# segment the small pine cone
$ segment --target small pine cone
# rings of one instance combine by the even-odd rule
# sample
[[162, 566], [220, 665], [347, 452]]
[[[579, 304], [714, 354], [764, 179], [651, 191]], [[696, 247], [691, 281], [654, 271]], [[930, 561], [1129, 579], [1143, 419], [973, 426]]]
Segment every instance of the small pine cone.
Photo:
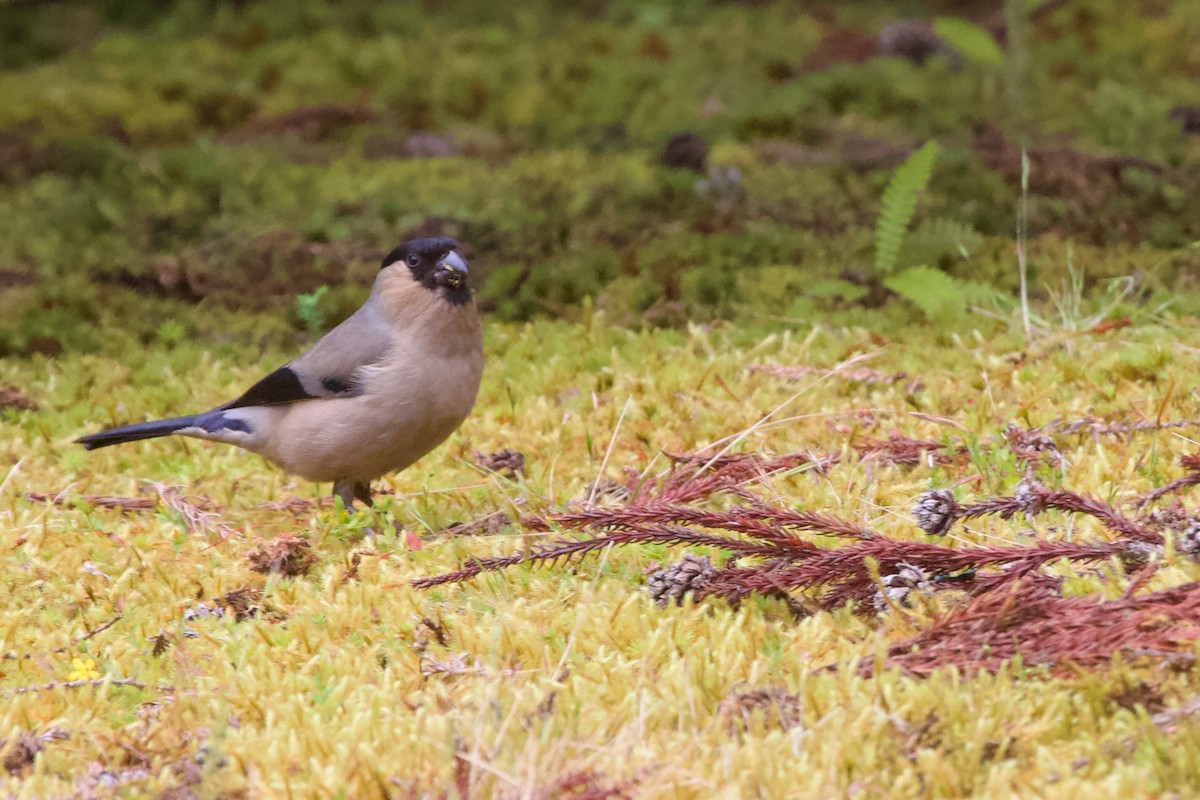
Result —
[[1184, 531], [1180, 534], [1176, 544], [1177, 551], [1193, 560], [1200, 561], [1200, 519], [1193, 520]]
[[696, 592], [706, 587], [710, 581], [714, 571], [708, 557], [704, 557], [687, 554], [682, 561], [670, 565], [651, 574], [647, 582], [649, 592], [658, 607], [667, 607], [671, 601], [681, 604], [685, 595], [689, 592]]
[[956, 517], [959, 509], [958, 504], [951, 490], [933, 490], [922, 493], [912, 508], [912, 513], [918, 526], [929, 535], [941, 536], [948, 532]]
[[1046, 490], [1043, 485], [1027, 476], [1018, 483], [1014, 492], [1014, 497], [1027, 517], [1032, 518], [1045, 510], [1045, 503], [1042, 495]]
[[930, 575], [920, 567], [906, 562], [899, 562], [897, 566], [898, 571], [881, 577], [882, 590], [876, 592], [873, 601], [877, 613], [884, 613], [891, 603], [910, 608], [909, 594], [914, 591], [929, 591], [933, 584]]

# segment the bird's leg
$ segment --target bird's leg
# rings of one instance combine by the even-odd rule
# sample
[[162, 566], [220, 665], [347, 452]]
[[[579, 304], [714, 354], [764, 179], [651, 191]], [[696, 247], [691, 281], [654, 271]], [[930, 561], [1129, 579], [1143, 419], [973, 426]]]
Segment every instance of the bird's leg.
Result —
[[356, 498], [356, 485], [350, 480], [340, 479], [334, 482], [332, 493], [334, 497], [341, 497], [345, 510], [349, 513], [353, 513], [354, 509], [354, 501]]
[[[347, 513], [352, 514], [356, 513], [355, 500], [361, 502], [369, 511], [373, 506], [373, 500], [371, 494], [369, 482], [359, 482], [347, 479], [340, 479], [334, 482], [333, 491], [334, 496], [341, 498]], [[363, 531], [365, 536], [373, 539], [376, 535], [376, 530], [368, 525]]]

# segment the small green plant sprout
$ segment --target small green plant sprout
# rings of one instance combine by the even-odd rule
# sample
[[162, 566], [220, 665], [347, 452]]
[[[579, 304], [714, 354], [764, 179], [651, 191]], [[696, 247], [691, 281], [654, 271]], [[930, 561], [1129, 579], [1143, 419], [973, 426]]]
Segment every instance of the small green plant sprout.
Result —
[[312, 292], [298, 295], [295, 301], [295, 314], [303, 324], [308, 335], [313, 338], [318, 337], [324, 330], [327, 320], [325, 312], [321, 309], [320, 304], [323, 297], [328, 293], [329, 289], [328, 285], [322, 285]]
[[180, 321], [176, 319], [166, 319], [161, 324], [156, 333], [157, 339], [169, 347], [173, 347], [177, 346], [186, 339], [188, 332], [187, 327]]
[[985, 30], [972, 22], [958, 17], [939, 17], [932, 22], [934, 30], [938, 37], [960, 54], [967, 62], [983, 67], [1000, 67], [1004, 61], [1004, 54], [994, 38]]

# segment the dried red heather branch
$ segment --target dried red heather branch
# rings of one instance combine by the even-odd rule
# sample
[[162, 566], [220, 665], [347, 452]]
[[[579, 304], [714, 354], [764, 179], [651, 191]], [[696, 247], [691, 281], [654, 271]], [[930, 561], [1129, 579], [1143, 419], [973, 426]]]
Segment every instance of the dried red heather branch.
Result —
[[[874, 532], [839, 518], [810, 512], [788, 510], [759, 503], [748, 506], [739, 506], [723, 511], [713, 511], [672, 503], [650, 503], [645, 505], [620, 507], [592, 507], [550, 516], [546, 520], [562, 527], [573, 529], [626, 529], [640, 525], [676, 523], [739, 532], [770, 539], [794, 539], [790, 531], [808, 531], [856, 539], [874, 538]], [[541, 529], [549, 530], [548, 525]]]
[[[757, 500], [722, 511], [694, 506], [695, 500], [724, 491], [764, 471], [784, 469], [815, 460], [808, 454], [792, 453], [785, 457], [735, 456], [702, 462], [699, 457], [674, 456], [675, 463], [701, 466], [696, 470], [674, 470], [659, 481], [630, 492], [636, 498], [624, 507], [587, 506], [558, 514], [523, 519], [520, 523], [530, 530], [548, 531], [561, 527], [583, 532], [583, 538], [551, 541], [530, 553], [476, 560], [456, 572], [415, 581], [420, 588], [469, 579], [484, 571], [502, 569], [524, 562], [552, 564], [613, 546], [643, 543], [689, 544], [716, 547], [740, 559], [754, 559], [751, 563], [704, 570], [702, 585], [689, 584], [676, 595], [717, 596], [736, 602], [751, 594], [791, 597], [797, 592], [819, 590], [818, 607], [831, 608], [849, 602], [868, 608], [880, 590], [868, 565], [873, 562], [885, 576], [900, 575], [906, 570], [926, 576], [919, 584], [936, 589], [955, 587], [977, 593], [1007, 584], [1053, 560], [1096, 561], [1117, 557], [1130, 564], [1142, 563], [1164, 543], [1161, 533], [1127, 518], [1099, 500], [1064, 490], [1052, 490], [1027, 478], [1012, 496], [961, 506], [948, 491], [927, 492], [913, 509], [920, 525], [930, 533], [944, 533], [955, 520], [993, 514], [1008, 518], [1019, 512], [1032, 516], [1048, 509], [1091, 516], [1119, 535], [1117, 541], [1106, 543], [1044, 542], [1031, 546], [955, 549], [933, 544], [886, 539], [854, 523], [834, 517], [773, 507]], [[806, 532], [853, 539], [852, 545], [823, 549], [802, 536]], [[667, 569], [658, 578], [666, 597]]]
[[[732, 556], [721, 567], [694, 553], [654, 574], [648, 583], [653, 597], [664, 605], [685, 596], [721, 598], [736, 603], [751, 595], [781, 597], [799, 614], [851, 604], [860, 612], [904, 607], [912, 592], [962, 591], [970, 600], [920, 636], [892, 650], [892, 663], [921, 675], [948, 663], [988, 670], [1019, 654], [1030, 664], [1095, 664], [1117, 653], [1181, 657], [1178, 652], [1200, 637], [1200, 626], [1186, 616], [1200, 606], [1200, 586], [1134, 597], [1153, 575], [1167, 528], [1175, 529], [1178, 552], [1200, 560], [1200, 526], [1179, 513], [1167, 520], [1127, 518], [1102, 500], [1067, 490], [1051, 489], [1027, 477], [1011, 495], [960, 504], [948, 489], [924, 493], [913, 510], [919, 525], [929, 533], [944, 534], [955, 521], [993, 515], [1008, 519], [1019, 513], [1032, 518], [1047, 510], [1093, 517], [1115, 535], [1108, 541], [1039, 541], [1031, 545], [967, 547], [889, 539], [841, 518], [770, 506], [745, 489], [746, 482], [782, 470], [822, 461], [806, 452], [771, 458], [752, 454], [708, 459], [698, 456], [675, 456], [676, 469], [648, 482], [629, 472], [625, 505], [585, 505], [561, 513], [523, 519], [520, 524], [536, 532], [566, 528], [579, 536], [548, 542], [527, 553], [474, 560], [456, 572], [414, 581], [423, 588], [459, 581], [522, 563], [553, 564], [616, 546], [652, 543], [712, 547]], [[1052, 562], [1094, 563], [1112, 559], [1141, 569], [1128, 584], [1126, 595], [1116, 601], [1061, 597], [1061, 581], [1041, 570]], [[1026, 460], [1051, 458], [1049, 445], [1027, 432], [1010, 430], [1010, 445], [1026, 451]], [[718, 492], [742, 500], [742, 504], [718, 511], [699, 504]], [[819, 544], [807, 534], [838, 537]], [[1183, 609], [1155, 616], [1173, 602]], [[1200, 472], [1200, 457], [1184, 467]]]
[[573, 502], [580, 503], [589, 503], [609, 498], [616, 502], [628, 502], [632, 495], [630, 485], [635, 486], [638, 482], [635, 474], [627, 485], [611, 479], [601, 478], [594, 481], [585, 486], [580, 496]]
[[[795, 557], [766, 569], [761, 565], [725, 567], [714, 572], [703, 592], [703, 596], [720, 596], [736, 602], [752, 594], [768, 594], [829, 587], [819, 599], [820, 608], [832, 609], [852, 601], [865, 609], [878, 590], [868, 566], [868, 559], [874, 560], [882, 574], [900, 574], [903, 569], [917, 569], [927, 575], [930, 587], [971, 588], [972, 584], [987, 586], [1007, 583], [1052, 561], [1063, 560], [1091, 562], [1117, 557], [1137, 559], [1140, 554], [1132, 550], [1129, 542], [1091, 544], [1044, 542], [1032, 546], [988, 547], [955, 549], [939, 545], [879, 538], [832, 549], [817, 549], [806, 557]], [[974, 573], [986, 567], [1002, 567], [1004, 572], [983, 576]]]
[[82, 503], [99, 508], [107, 508], [128, 511], [138, 511], [151, 510], [158, 507], [159, 502], [156, 498], [144, 497], [89, 495], [69, 495], [38, 492], [26, 492], [24, 497], [31, 502], [48, 503], [61, 506]]
[[492, 535], [498, 533], [514, 521], [506, 511], [497, 511], [480, 518], [466, 522], [455, 522], [448, 526], [443, 533], [459, 536], [469, 536]]
[[1184, 420], [1164, 422], [1154, 422], [1150, 421], [1130, 422], [1106, 421], [1099, 417], [1090, 416], [1070, 421], [1057, 420], [1034, 430], [1041, 431], [1054, 431], [1065, 434], [1090, 433], [1097, 436], [1108, 435], [1120, 435], [1139, 432], [1175, 429], [1200, 426], [1200, 420]]
[[1052, 490], [1034, 481], [1025, 478], [1018, 486], [1013, 496], [990, 499], [976, 504], [959, 505], [947, 490], [935, 490], [922, 494], [913, 509], [914, 516], [921, 528], [933, 535], [940, 535], [946, 532], [954, 521], [997, 514], [1006, 520], [1020, 511], [1032, 517], [1048, 509], [1087, 515], [1097, 519], [1107, 528], [1120, 536], [1153, 545], [1162, 545], [1164, 540], [1160, 533], [1122, 515], [1109, 505], [1097, 499], [1065, 490]]
[[1159, 488], [1146, 493], [1133, 501], [1133, 507], [1142, 508], [1157, 501], [1165, 496], [1182, 492], [1192, 487], [1200, 484], [1200, 456], [1184, 455], [1181, 459], [1181, 465], [1188, 470], [1187, 474]]
[[[1119, 653], [1129, 657], [1172, 656], [1189, 649], [1200, 636], [1200, 581], [1140, 596], [1107, 601], [1091, 597], [1063, 597], [1016, 581], [976, 596], [966, 607], [942, 617], [922, 634], [889, 648], [888, 664], [915, 675], [927, 675], [941, 667], [952, 665], [970, 671], [994, 671], [1018, 656], [1026, 666], [1058, 667], [1067, 663], [1082, 667], [1100, 666]], [[865, 659], [858, 667], [863, 674], [871, 674], [874, 662]]]
[[907, 466], [916, 466], [925, 461], [931, 461], [938, 465], [945, 465], [967, 456], [966, 447], [951, 447], [937, 441], [913, 439], [891, 433], [886, 441], [867, 437], [854, 446], [862, 458], [876, 458], [887, 464]]
[[1066, 512], [1079, 513], [1095, 518], [1113, 532], [1121, 536], [1154, 545], [1160, 545], [1164, 542], [1161, 535], [1123, 516], [1110, 506], [1097, 499], [1064, 490], [1050, 490], [1038, 484], [1030, 484], [1029, 489], [1030, 499], [1023, 497], [1018, 486], [1017, 498], [1027, 506], [1023, 509], [1028, 513], [1037, 513], [1030, 508], [1042, 507]]
[[220, 543], [239, 533], [236, 529], [221, 520], [215, 512], [204, 510], [211, 505], [202, 500], [203, 508], [180, 494], [179, 487], [158, 483], [151, 483], [162, 505], [180, 515], [186, 527], [191, 534], [213, 535]]
[[212, 535], [221, 542], [238, 533], [236, 529], [223, 521], [218, 516], [225, 509], [206, 498], [182, 494], [182, 487], [159, 483], [150, 483], [158, 498], [139, 496], [69, 495], [34, 492], [25, 492], [25, 498], [33, 502], [40, 502], [63, 506], [81, 503], [97, 508], [115, 509], [128, 512], [135, 511], [150, 511], [163, 507], [178, 514], [189, 531], [194, 534]]
[[723, 455], [715, 458], [697, 454], [681, 455], [666, 453], [676, 467], [688, 467], [692, 469], [674, 469], [665, 476], [660, 487], [655, 487], [652, 482], [645, 482], [633, 495], [633, 505], [641, 505], [652, 501], [679, 503], [693, 502], [775, 473], [810, 465], [821, 475], [840, 460], [837, 455], [819, 455], [809, 451], [796, 451], [771, 458], [756, 453]]
[[[551, 566], [614, 545], [646, 544], [650, 543], [717, 547], [747, 557], [778, 557], [782, 550], [773, 542], [761, 543], [696, 532], [677, 526], [664, 525], [655, 527], [641, 526], [612, 531], [595, 537], [575, 540], [557, 540], [536, 548], [531, 552], [502, 556], [473, 559], [463, 568], [455, 572], [414, 580], [411, 584], [418, 588], [429, 588], [448, 583], [462, 582], [487, 571], [494, 571], [525, 563], [532, 563]], [[794, 551], [808, 548], [817, 549], [811, 544], [797, 539], [789, 544]], [[544, 525], [544, 519], [522, 521]], [[527, 524], [537, 530], [543, 528]]]
[[1005, 428], [1004, 437], [1010, 449], [1018, 461], [1030, 466], [1045, 462], [1053, 466], [1059, 466], [1062, 462], [1062, 455], [1055, 441], [1048, 435], [1038, 430], [1022, 428], [1011, 421]]

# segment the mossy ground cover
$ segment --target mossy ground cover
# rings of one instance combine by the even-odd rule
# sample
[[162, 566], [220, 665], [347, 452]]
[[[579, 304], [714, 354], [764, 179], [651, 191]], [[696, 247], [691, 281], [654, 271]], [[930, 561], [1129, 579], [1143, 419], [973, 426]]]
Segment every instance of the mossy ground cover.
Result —
[[[1200, 343], [1194, 82], [1200, 69], [1195, 9], [1187, 3], [1041, 3], [1024, 32], [972, 3], [913, 4], [913, 14], [970, 21], [1008, 43], [1000, 61], [884, 47], [893, 4], [535, 3], [516, 15], [496, 4], [134, 3], [0, 7], [0, 729], [3, 791], [18, 796], [672, 797], [1187, 796], [1200, 790], [1195, 624], [1171, 610], [1192, 607], [1200, 572], [1188, 517], [1196, 476], [1194, 362]], [[173, 439], [85, 453], [70, 440], [104, 425], [207, 408], [232, 397], [360, 303], [381, 255], [406, 236], [434, 232], [463, 239], [487, 318], [488, 368], [476, 411], [451, 440], [410, 470], [382, 481], [378, 515], [345, 515], [313, 487], [231, 448]], [[890, 175], [926, 140], [941, 146], [894, 267], [927, 266], [984, 290], [960, 305], [908, 303], [875, 270], [874, 231]], [[713, 458], [797, 453], [791, 465], [697, 494], [667, 513], [638, 505], [638, 494]], [[791, 564], [735, 550], [755, 538], [828, 557], [835, 583], [772, 584]], [[918, 528], [912, 505], [934, 488], [1005, 513], [961, 518], [940, 538]], [[720, 581], [662, 608], [649, 593], [685, 554], [706, 558]], [[771, 542], [752, 513], [822, 514], [823, 525]], [[553, 540], [627, 536], [588, 555], [532, 563]], [[1025, 196], [1030, 323], [1022, 321], [1014, 231]], [[574, 526], [577, 513], [648, 515], [660, 529]], [[512, 554], [528, 560], [454, 584], [412, 585]], [[984, 547], [1008, 560], [934, 569]], [[1029, 569], [1011, 559], [1039, 548], [1060, 554]]]
[[[464, 536], [453, 527], [502, 512], [516, 519], [586, 502], [592, 480], [666, 470], [664, 451], [716, 453], [732, 434], [748, 431], [734, 452], [809, 449], [844, 457], [824, 473], [799, 469], [753, 482], [749, 488], [775, 505], [838, 515], [898, 541], [928, 541], [909, 509], [926, 488], [955, 487], [964, 501], [1011, 492], [1022, 472], [1004, 445], [986, 449], [1010, 421], [1022, 426], [1090, 416], [1149, 422], [1200, 418], [1190, 383], [1199, 323], [1178, 315], [1102, 333], [1055, 334], [1030, 351], [1005, 323], [945, 336], [921, 326], [898, 325], [888, 333], [825, 324], [770, 333], [728, 326], [639, 333], [612, 327], [599, 315], [587, 323], [492, 324], [488, 336], [489, 368], [477, 411], [448, 445], [384, 485], [381, 511], [407, 531], [362, 540], [367, 518], [311, 505], [322, 493], [230, 448], [170, 440], [84, 454], [68, 439], [99, 424], [215, 404], [284, 354], [238, 350], [223, 356], [189, 343], [120, 360], [83, 356], [4, 363], [0, 381], [23, 386], [35, 409], [3, 412], [4, 649], [1, 728], [8, 737], [57, 729], [71, 738], [47, 741], [34, 769], [7, 777], [8, 789], [43, 797], [125, 780], [130, 794], [182, 786], [203, 796], [245, 790], [256, 796], [562, 796], [572, 781], [642, 797], [957, 796], [969, 793], [1118, 796], [1195, 791], [1197, 722], [1169, 710], [1191, 705], [1198, 689], [1186, 641], [1169, 658], [1128, 653], [1099, 668], [1007, 666], [994, 674], [945, 667], [924, 678], [885, 668], [868, 678], [856, 670], [954, 606], [936, 597], [860, 615], [847, 607], [795, 618], [784, 603], [768, 598], [656, 608], [645, 588], [647, 571], [680, 558], [680, 547], [619, 548], [551, 568], [519, 567], [456, 585], [417, 591], [409, 581], [452, 571], [472, 558], [517, 553], [545, 538], [514, 525]], [[1086, 433], [1054, 437], [1064, 461], [1043, 479], [1118, 506], [1181, 475], [1177, 457], [1195, 450], [1187, 428], [1111, 436]], [[1016, 518], [967, 524], [948, 535], [950, 547], [1111, 540], [1112, 535], [1085, 520]], [[1047, 566], [1069, 596], [1118, 597], [1130, 582], [1121, 561]], [[892, 463], [861, 448], [889, 436], [967, 444], [977, 452], [963, 461]], [[305, 538], [316, 561], [296, 576], [257, 573], [249, 555], [265, 541], [290, 534]], [[1200, 566], [1168, 547], [1141, 593], [1200, 579]], [[523, 473], [509, 477], [479, 468], [472, 453], [504, 448], [525, 454]], [[94, 661], [96, 677], [138, 684], [62, 686], [79, 664]], [[794, 381], [755, 365], [807, 367]], [[254, 609], [237, 613], [237, 591], [249, 588]], [[124, 511], [83, 495], [126, 498]], [[773, 422], [749, 430], [775, 408]]]

